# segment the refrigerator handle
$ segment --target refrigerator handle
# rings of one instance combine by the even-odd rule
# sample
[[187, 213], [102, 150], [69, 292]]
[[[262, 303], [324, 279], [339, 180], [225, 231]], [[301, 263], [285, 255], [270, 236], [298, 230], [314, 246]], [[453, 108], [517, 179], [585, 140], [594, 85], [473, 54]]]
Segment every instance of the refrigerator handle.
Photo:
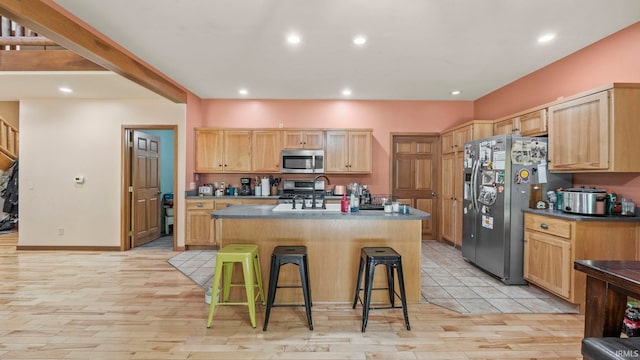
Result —
[[474, 211], [478, 211], [478, 205], [477, 196], [478, 198], [477, 189], [477, 176], [479, 168], [479, 160], [476, 160], [473, 165], [472, 170], [471, 186], [472, 190], [472, 202], [473, 200]]

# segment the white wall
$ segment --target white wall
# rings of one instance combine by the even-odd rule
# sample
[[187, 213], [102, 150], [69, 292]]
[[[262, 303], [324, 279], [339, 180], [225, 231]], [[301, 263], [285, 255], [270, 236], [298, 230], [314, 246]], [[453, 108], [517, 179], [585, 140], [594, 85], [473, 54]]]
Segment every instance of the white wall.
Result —
[[[120, 247], [122, 167], [122, 125], [178, 125], [178, 149], [176, 199], [180, 211], [176, 219], [179, 230], [176, 234], [178, 246], [184, 246], [184, 196], [177, 196], [185, 192], [186, 105], [161, 100], [21, 100], [20, 105], [19, 221], [19, 246], [99, 246]], [[73, 180], [76, 175], [85, 176], [85, 183], [81, 185], [75, 184]], [[64, 228], [64, 235], [58, 235], [58, 228]]]

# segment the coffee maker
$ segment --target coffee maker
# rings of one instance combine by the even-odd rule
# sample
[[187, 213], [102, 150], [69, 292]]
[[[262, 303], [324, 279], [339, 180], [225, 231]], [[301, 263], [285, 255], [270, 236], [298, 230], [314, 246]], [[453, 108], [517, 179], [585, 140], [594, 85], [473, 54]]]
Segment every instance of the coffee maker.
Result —
[[241, 178], [240, 183], [241, 181], [241, 186], [239, 195], [244, 196], [250, 195], [252, 194], [251, 185], [251, 178]]

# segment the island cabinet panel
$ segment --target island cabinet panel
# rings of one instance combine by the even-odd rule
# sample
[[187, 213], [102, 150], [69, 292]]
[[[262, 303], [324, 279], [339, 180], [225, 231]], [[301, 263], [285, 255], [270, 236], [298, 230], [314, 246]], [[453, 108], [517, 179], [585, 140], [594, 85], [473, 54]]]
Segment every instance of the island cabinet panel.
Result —
[[[266, 219], [252, 218], [248, 219], [224, 218], [215, 220], [220, 221], [221, 245], [237, 243], [257, 244], [259, 248], [264, 288], [268, 288], [270, 258], [274, 247], [280, 245], [307, 245], [311, 289], [314, 302], [332, 302], [351, 303], [353, 299], [360, 258], [360, 248], [366, 246], [391, 246], [401, 254], [404, 274], [407, 299], [408, 303], [419, 303], [421, 286], [421, 220], [396, 220], [386, 221], [362, 219], [354, 220], [319, 219]], [[278, 290], [276, 302], [285, 303], [302, 303], [302, 295], [300, 289], [283, 289]], [[298, 268], [285, 266], [281, 269], [279, 285], [299, 284]], [[375, 287], [383, 287], [386, 282], [384, 267], [377, 267], [375, 275]], [[374, 302], [388, 302], [388, 295], [382, 291], [374, 291]], [[237, 281], [242, 280], [242, 271], [237, 266], [233, 271]], [[244, 294], [240, 288], [236, 293], [232, 293], [232, 298], [242, 299]]]
[[524, 278], [530, 282], [574, 304], [579, 304], [584, 311], [586, 282], [585, 274], [574, 271], [573, 264], [575, 260], [637, 260], [638, 248], [636, 237], [639, 222], [599, 221], [589, 221], [588, 217], [583, 217], [579, 220], [570, 220], [546, 215], [534, 214], [526, 212], [524, 216]]
[[548, 107], [549, 169], [556, 172], [640, 172], [640, 163], [635, 156], [630, 156], [629, 149], [636, 147], [640, 134], [640, 128], [637, 121], [640, 110], [640, 84], [620, 84], [616, 83], [603, 88], [595, 89], [589, 92], [572, 97]]

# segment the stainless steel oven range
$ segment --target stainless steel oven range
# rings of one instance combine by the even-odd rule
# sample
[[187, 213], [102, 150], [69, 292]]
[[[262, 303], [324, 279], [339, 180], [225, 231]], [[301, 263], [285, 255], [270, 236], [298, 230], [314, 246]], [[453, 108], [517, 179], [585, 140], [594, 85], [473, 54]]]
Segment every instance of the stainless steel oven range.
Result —
[[296, 206], [301, 206], [303, 201], [305, 202], [305, 206], [312, 207], [312, 199], [315, 199], [316, 208], [322, 206], [324, 196], [325, 180], [283, 180], [283, 190], [281, 195], [278, 200], [278, 203], [293, 203], [295, 198]]

